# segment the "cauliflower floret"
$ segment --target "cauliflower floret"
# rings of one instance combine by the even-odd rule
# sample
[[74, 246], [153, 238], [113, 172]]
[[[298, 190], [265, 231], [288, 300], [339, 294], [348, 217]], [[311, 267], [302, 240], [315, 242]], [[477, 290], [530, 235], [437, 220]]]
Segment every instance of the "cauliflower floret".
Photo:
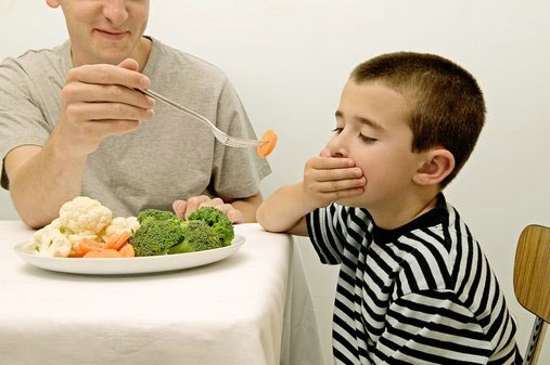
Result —
[[112, 221], [112, 211], [103, 205], [99, 201], [83, 196], [79, 196], [64, 204], [59, 211], [59, 224], [71, 233], [86, 234], [90, 235], [97, 234]]
[[131, 237], [135, 233], [140, 226], [140, 224], [136, 217], [132, 216], [127, 218], [123, 217], [117, 217], [113, 219], [109, 225], [105, 227], [104, 231], [101, 234], [101, 236], [105, 242], [108, 238], [113, 235], [119, 235], [124, 232], [127, 232]]
[[60, 218], [56, 218], [49, 224], [51, 227], [52, 228], [59, 229], [61, 232], [63, 229], [62, 225], [61, 223], [59, 219]]
[[34, 233], [29, 243], [25, 248], [26, 252], [33, 254], [50, 257], [68, 257], [72, 248], [72, 242], [61, 232], [59, 228], [52, 224], [50, 224]]
[[70, 234], [66, 235], [66, 236], [73, 245], [74, 246], [84, 238], [92, 240], [99, 242], [103, 242], [101, 238], [96, 234], [82, 233], [73, 233], [75, 234]]

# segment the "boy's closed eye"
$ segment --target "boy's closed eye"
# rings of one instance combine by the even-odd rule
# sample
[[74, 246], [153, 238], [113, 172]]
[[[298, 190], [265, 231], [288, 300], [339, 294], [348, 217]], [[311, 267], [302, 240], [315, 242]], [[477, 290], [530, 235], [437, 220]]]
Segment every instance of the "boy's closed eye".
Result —
[[369, 144], [373, 143], [377, 141], [377, 139], [370, 137], [361, 133], [359, 133], [359, 138], [364, 142], [368, 144]]
[[[375, 142], [378, 140], [375, 138], [373, 138], [360, 132], [359, 131], [358, 136], [364, 143], [370, 144]], [[345, 128], [341, 127], [337, 127], [332, 130], [335, 134], [340, 134], [343, 130]]]

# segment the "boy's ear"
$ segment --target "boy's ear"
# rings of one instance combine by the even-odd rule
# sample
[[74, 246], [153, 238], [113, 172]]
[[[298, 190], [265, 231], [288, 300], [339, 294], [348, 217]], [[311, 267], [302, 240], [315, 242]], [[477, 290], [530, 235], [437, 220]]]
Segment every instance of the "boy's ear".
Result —
[[413, 181], [420, 185], [437, 185], [447, 177], [453, 170], [455, 166], [455, 159], [451, 152], [443, 148], [433, 149], [425, 153], [425, 158], [423, 163], [414, 176]]

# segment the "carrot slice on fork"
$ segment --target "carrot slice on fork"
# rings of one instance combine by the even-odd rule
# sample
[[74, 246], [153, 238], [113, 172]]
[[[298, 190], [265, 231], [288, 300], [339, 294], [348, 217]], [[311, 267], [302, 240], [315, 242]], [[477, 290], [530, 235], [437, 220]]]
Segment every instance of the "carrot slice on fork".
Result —
[[272, 130], [267, 130], [263, 135], [261, 139], [261, 141], [267, 142], [257, 147], [257, 154], [262, 158], [264, 158], [268, 156], [273, 150], [274, 149], [277, 142], [278, 138], [277, 134]]

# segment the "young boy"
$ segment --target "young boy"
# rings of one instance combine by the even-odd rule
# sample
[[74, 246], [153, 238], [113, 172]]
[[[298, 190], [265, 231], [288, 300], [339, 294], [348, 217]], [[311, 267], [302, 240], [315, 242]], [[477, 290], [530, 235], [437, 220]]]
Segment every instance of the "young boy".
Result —
[[333, 320], [333, 352], [335, 364], [512, 364], [521, 360], [515, 341], [516, 326], [509, 313], [503, 293], [479, 245], [456, 210], [446, 202], [441, 190], [452, 181], [472, 152], [485, 120], [485, 106], [481, 90], [470, 73], [450, 61], [435, 55], [412, 53], [393, 53], [376, 57], [356, 67], [345, 85], [337, 112], [335, 133], [318, 157], [311, 158], [306, 164], [303, 181], [279, 189], [261, 205], [257, 213], [258, 222], [268, 231], [308, 235], [323, 263], [340, 265]]

